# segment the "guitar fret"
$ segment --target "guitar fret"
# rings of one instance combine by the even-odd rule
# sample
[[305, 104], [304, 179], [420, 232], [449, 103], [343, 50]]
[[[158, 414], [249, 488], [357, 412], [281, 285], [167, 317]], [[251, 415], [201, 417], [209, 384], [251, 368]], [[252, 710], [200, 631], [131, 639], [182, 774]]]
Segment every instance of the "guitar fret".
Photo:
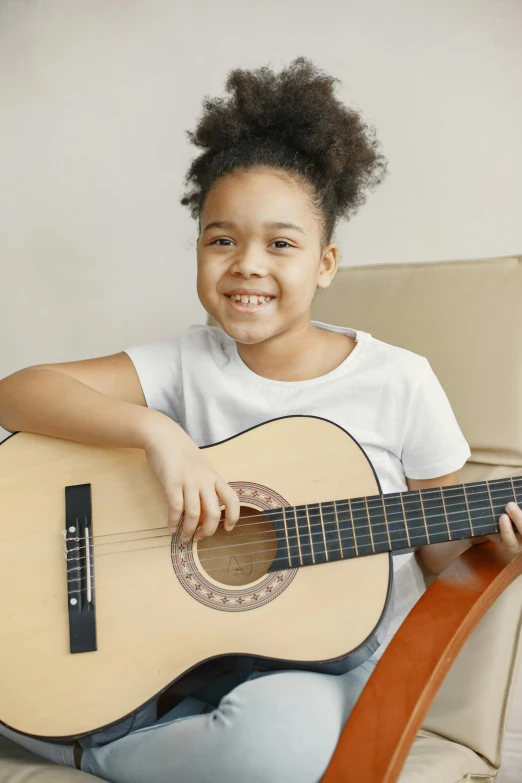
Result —
[[374, 553], [371, 542], [370, 531], [370, 522], [367, 507], [368, 509], [367, 499], [363, 497], [351, 500], [352, 515], [357, 538], [358, 552], [359, 556], [369, 555]]
[[386, 526], [388, 541], [388, 548], [394, 551], [410, 548], [409, 534], [407, 528], [402, 498], [401, 493], [390, 493], [382, 496], [383, 503], [386, 516]]
[[[291, 568], [298, 567], [303, 564], [298, 560], [297, 537], [297, 527], [294, 532], [293, 507], [288, 507], [284, 509], [285, 525], [285, 531], [287, 539], [287, 547], [289, 554], [288, 563]], [[288, 511], [288, 517], [286, 515]], [[294, 539], [296, 540], [294, 544]]]
[[300, 542], [298, 524], [296, 509], [295, 505], [294, 508], [294, 515], [296, 531], [296, 535], [299, 555], [300, 563], [303, 566], [303, 562]]
[[494, 509], [488, 483], [480, 482], [475, 482], [462, 487], [468, 512], [470, 532], [470, 536], [484, 535], [493, 531], [494, 527]]
[[408, 544], [408, 548], [411, 548], [411, 544], [408, 526], [406, 518], [406, 513], [404, 507], [403, 497], [403, 493], [399, 491], [398, 495], [399, 494], [401, 504], [405, 530]]
[[286, 542], [287, 549], [288, 553], [288, 561], [291, 566], [291, 557], [287, 526], [286, 515], [285, 507], [284, 506], [282, 507], [283, 513], [283, 521], [285, 530]]
[[408, 490], [405, 509], [406, 513], [406, 525], [408, 529], [411, 547], [416, 548], [427, 544], [426, 530], [422, 522], [422, 509], [419, 497], [419, 491]]
[[308, 506], [306, 504], [304, 507], [305, 509], [306, 515], [309, 534], [311, 551], [312, 561], [315, 565], [315, 556], [313, 544], [312, 535], [309, 516], [308, 510]]
[[325, 552], [326, 560], [328, 561], [329, 560], [328, 551], [326, 540], [325, 530], [321, 504], [319, 503], [319, 507], [320, 519], [323, 537]]
[[462, 485], [463, 489], [463, 492], [469, 519], [470, 529], [472, 536], [476, 535], [475, 534], [473, 529], [473, 525], [470, 512], [467, 494], [466, 493], [466, 488], [464, 484]]
[[426, 532], [427, 542], [429, 544], [431, 543], [426, 518], [424, 505], [422, 497], [422, 490], [420, 490], [419, 493], [419, 497], [422, 513], [422, 515]]
[[335, 518], [336, 523], [337, 527], [338, 537], [339, 541], [340, 555], [341, 558], [344, 558], [344, 554], [343, 549], [340, 529], [337, 508], [335, 499], [333, 502]]
[[375, 548], [373, 536], [372, 525], [370, 519], [370, 514], [367, 501], [367, 499], [365, 496], [364, 500], [366, 508], [366, 512], [368, 517], [369, 523], [368, 528], [369, 526], [370, 543], [373, 551], [375, 554]]
[[294, 506], [294, 519], [296, 523], [296, 529], [297, 545], [299, 552], [299, 559], [304, 566], [313, 564], [312, 555], [311, 543], [308, 530], [305, 509], [304, 505]]
[[380, 497], [382, 498], [382, 502], [386, 529], [390, 550], [392, 549], [392, 545], [388, 520], [385, 504], [385, 496], [383, 495]]
[[447, 518], [452, 540], [457, 540], [470, 537], [469, 518], [465, 503], [461, 484], [457, 485], [446, 486], [441, 488], [442, 493], [448, 512]]
[[449, 524], [446, 507], [442, 490], [442, 487], [439, 487], [439, 491], [444, 514], [445, 521], [448, 534], [450, 542], [452, 540], [452, 536]]
[[382, 497], [381, 495], [376, 495], [368, 498], [367, 504], [369, 524], [371, 534], [372, 546], [372, 552], [375, 553], [389, 551], [391, 547], [389, 536], [389, 531], [387, 527]]
[[352, 526], [352, 531], [355, 549], [356, 555], [357, 557], [359, 553], [358, 551], [358, 547], [353, 518], [353, 513], [352, 509], [351, 500], [352, 499], [348, 498], [349, 509], [351, 526]]
[[492, 513], [493, 518], [496, 522], [495, 514], [495, 511], [493, 505], [489, 483], [490, 482], [486, 481], [486, 487], [488, 495], [488, 497]]
[[312, 545], [315, 557], [315, 563], [321, 563], [326, 562], [328, 559], [322, 521], [322, 516], [320, 513], [320, 506], [317, 502], [312, 504], [307, 504], [307, 507], [311, 524], [311, 535]]
[[505, 505], [509, 502], [515, 500], [516, 503], [516, 496], [513, 492], [513, 488], [512, 478], [493, 480], [495, 490], [493, 500], [494, 513], [497, 532], [499, 528], [498, 520], [500, 515], [505, 512]]
[[335, 506], [335, 502], [327, 502], [322, 504], [322, 517], [328, 557], [329, 561], [336, 561], [342, 558], [342, 545]]
[[426, 543], [429, 544], [444, 542], [448, 540], [448, 522], [445, 513], [442, 498], [441, 487], [421, 491], [423, 506], [424, 518], [428, 528], [429, 538]]
[[352, 557], [356, 556], [356, 548], [354, 542], [354, 531], [349, 503], [348, 499], [344, 500], [334, 501], [335, 513], [335, 517], [337, 526], [337, 530], [340, 540], [343, 557]]

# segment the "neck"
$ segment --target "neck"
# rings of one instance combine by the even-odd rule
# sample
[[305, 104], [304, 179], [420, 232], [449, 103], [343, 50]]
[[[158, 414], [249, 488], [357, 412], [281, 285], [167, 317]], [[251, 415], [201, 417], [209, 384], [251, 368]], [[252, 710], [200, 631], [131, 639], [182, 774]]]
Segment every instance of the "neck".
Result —
[[[313, 327], [308, 319], [293, 325], [288, 329], [261, 342], [249, 344], [236, 341], [238, 352], [242, 360], [250, 370], [261, 376], [272, 380], [287, 381], [296, 381], [307, 380], [312, 377], [310, 363], [310, 359], [320, 353], [324, 336], [319, 329]], [[302, 351], [304, 346], [308, 347], [306, 351]]]
[[498, 519], [508, 502], [522, 503], [522, 477], [516, 477], [358, 498], [334, 500], [320, 503], [281, 508], [271, 516], [281, 532], [277, 554], [270, 571], [417, 547], [429, 544], [487, 535], [499, 531]]

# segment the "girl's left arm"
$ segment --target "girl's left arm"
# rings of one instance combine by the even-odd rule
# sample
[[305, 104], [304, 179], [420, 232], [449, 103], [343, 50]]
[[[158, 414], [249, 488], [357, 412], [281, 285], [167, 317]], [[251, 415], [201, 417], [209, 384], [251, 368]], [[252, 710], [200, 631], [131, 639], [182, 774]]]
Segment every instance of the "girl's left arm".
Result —
[[[500, 533], [491, 535], [427, 545], [417, 548], [415, 554], [429, 570], [436, 574], [440, 573], [455, 559], [472, 545], [482, 543], [490, 539], [496, 542], [501, 548], [514, 553], [522, 551], [522, 509], [516, 503], [508, 503], [505, 508], [506, 512], [499, 517]], [[456, 485], [460, 483], [458, 472], [430, 479], [412, 479], [405, 477], [409, 490]], [[512, 522], [515, 526], [517, 533], [513, 528]]]

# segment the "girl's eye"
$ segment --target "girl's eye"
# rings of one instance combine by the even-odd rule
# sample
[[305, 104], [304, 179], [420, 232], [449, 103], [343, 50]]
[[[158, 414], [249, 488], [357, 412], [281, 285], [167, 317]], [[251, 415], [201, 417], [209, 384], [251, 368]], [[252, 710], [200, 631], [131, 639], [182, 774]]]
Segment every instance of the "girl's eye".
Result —
[[[226, 238], [218, 238], [210, 243], [211, 245], [215, 244], [219, 242], [230, 242], [232, 241]], [[287, 246], [288, 247], [290, 247], [290, 244], [284, 240], [275, 240], [272, 244], [283, 244]], [[286, 249], [284, 248], [277, 248], [280, 249]]]
[[218, 242], [223, 242], [221, 241], [230, 242], [230, 240], [228, 239], [223, 238], [219, 238], [210, 243], [211, 244], [215, 244]]

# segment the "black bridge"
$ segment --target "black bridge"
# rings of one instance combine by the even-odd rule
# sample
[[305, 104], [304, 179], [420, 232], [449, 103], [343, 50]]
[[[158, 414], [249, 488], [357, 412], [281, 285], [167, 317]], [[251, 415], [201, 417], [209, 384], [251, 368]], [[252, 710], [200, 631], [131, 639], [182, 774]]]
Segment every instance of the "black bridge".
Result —
[[92, 523], [91, 484], [65, 486], [66, 528], [64, 532], [67, 568], [66, 572], [69, 624], [70, 653], [77, 653], [97, 650], [94, 578], [94, 561]]

